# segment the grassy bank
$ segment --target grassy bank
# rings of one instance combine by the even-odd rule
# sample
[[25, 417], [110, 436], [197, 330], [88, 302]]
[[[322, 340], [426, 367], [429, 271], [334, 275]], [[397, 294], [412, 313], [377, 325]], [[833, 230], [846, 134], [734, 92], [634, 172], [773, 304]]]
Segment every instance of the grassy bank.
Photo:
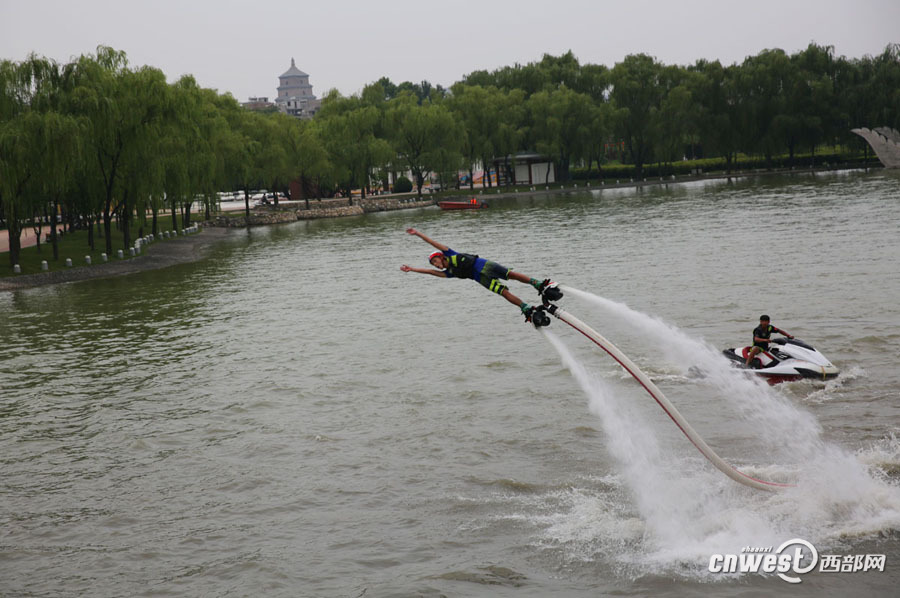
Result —
[[[88, 230], [68, 232], [58, 238], [59, 261], [53, 260], [53, 248], [51, 242], [43, 242], [38, 246], [25, 247], [21, 250], [19, 264], [21, 268], [21, 274], [33, 274], [42, 272], [41, 263], [46, 260], [48, 264], [48, 271], [56, 271], [68, 269], [65, 264], [68, 257], [72, 260], [73, 266], [86, 266], [85, 256], [91, 256], [92, 265], [102, 263], [102, 255], [105, 251], [105, 239], [99, 235], [95, 225], [94, 231], [95, 249], [91, 250], [88, 241]], [[117, 249], [123, 249], [123, 232], [113, 226], [113, 254], [108, 256], [110, 261], [117, 261]], [[0, 277], [16, 276], [10, 263], [8, 253], [0, 253]], [[165, 216], [160, 214], [158, 218], [158, 227], [160, 231], [173, 230], [171, 214]], [[131, 239], [138, 239], [139, 225], [135, 224], [131, 228]], [[42, 238], [49, 233], [49, 226], [44, 226], [41, 232]], [[125, 259], [131, 259], [130, 252], [125, 248]], [[151, 230], [145, 226], [144, 235], [149, 234]], [[0, 234], [7, 235], [7, 230], [0, 230]]]

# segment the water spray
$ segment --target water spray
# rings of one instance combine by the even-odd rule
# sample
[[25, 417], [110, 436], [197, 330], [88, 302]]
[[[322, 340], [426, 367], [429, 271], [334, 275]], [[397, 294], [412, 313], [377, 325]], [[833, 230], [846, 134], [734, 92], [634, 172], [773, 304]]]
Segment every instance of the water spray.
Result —
[[608, 354], [634, 378], [657, 403], [682, 432], [694, 445], [714, 466], [736, 482], [759, 490], [772, 491], [793, 486], [792, 485], [760, 480], [741, 472], [726, 462], [716, 454], [651, 380], [625, 355], [613, 344], [578, 318], [553, 304], [549, 304], [546, 311], [568, 325], [598, 346]]

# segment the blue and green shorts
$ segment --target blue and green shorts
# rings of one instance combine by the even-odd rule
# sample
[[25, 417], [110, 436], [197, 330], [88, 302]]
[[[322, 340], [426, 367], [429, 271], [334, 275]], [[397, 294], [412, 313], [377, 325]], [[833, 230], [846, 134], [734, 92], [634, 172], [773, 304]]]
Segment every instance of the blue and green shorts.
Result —
[[479, 279], [479, 283], [490, 291], [498, 294], [502, 294], [503, 290], [509, 288], [500, 282], [502, 280], [508, 280], [509, 269], [495, 262], [486, 261], [480, 273]]

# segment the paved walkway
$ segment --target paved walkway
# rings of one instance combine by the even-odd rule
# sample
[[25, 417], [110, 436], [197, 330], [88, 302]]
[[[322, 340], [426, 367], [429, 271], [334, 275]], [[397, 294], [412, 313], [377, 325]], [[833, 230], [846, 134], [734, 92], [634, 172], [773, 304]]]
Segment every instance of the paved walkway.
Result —
[[[22, 248], [36, 245], [37, 239], [33, 229], [29, 225], [22, 233], [20, 237]], [[7, 252], [9, 251], [9, 234], [7, 230], [0, 230], [0, 253]], [[42, 231], [42, 234], [47, 234], [49, 231], [49, 227], [45, 226]]]

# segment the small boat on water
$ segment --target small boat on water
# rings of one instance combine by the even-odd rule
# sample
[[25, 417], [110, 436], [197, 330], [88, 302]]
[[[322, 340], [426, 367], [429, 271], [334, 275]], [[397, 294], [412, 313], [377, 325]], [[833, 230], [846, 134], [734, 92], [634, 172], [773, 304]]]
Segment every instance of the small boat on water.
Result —
[[438, 202], [439, 207], [444, 210], [476, 209], [487, 208], [488, 204], [483, 201], [480, 201], [475, 198], [465, 201], [453, 201], [447, 200]]

